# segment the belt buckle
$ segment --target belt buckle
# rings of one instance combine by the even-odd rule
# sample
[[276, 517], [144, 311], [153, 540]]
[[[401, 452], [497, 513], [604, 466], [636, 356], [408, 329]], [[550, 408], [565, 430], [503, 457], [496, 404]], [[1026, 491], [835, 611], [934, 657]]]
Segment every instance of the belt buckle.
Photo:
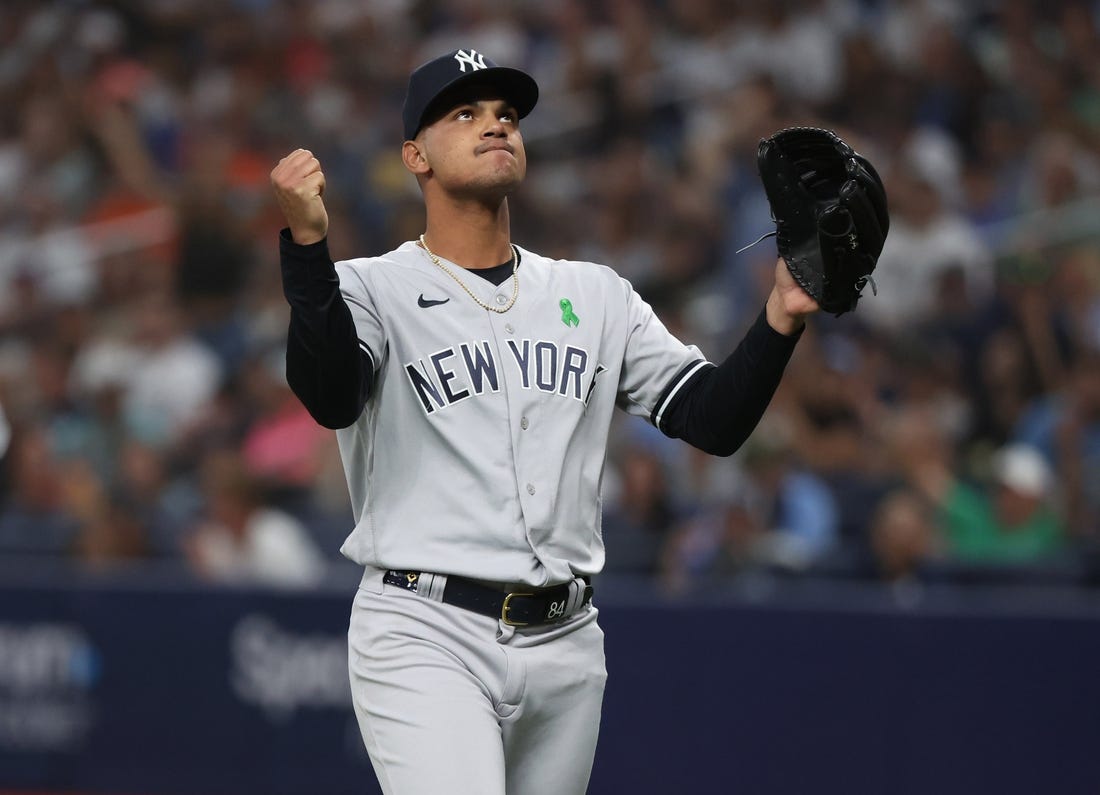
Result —
[[507, 616], [510, 609], [510, 601], [515, 597], [529, 597], [535, 595], [531, 593], [521, 593], [513, 592], [507, 594], [502, 605], [501, 616], [501, 621], [508, 626], [527, 626], [529, 622], [521, 622], [513, 621]]

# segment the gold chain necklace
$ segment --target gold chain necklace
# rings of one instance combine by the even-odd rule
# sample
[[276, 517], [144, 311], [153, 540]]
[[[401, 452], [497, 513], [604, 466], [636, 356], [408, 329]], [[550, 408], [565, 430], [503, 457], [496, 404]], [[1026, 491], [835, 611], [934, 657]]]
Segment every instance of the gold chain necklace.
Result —
[[469, 287], [454, 273], [442, 264], [440, 258], [435, 255], [426, 244], [423, 233], [419, 238], [419, 243], [434, 264], [458, 283], [467, 294], [483, 309], [500, 314], [507, 312], [515, 303], [518, 297], [519, 286], [518, 277], [518, 252], [513, 244], [511, 244], [513, 269], [512, 268], [513, 290], [512, 296], [509, 302], [501, 307], [490, 306], [479, 299]]

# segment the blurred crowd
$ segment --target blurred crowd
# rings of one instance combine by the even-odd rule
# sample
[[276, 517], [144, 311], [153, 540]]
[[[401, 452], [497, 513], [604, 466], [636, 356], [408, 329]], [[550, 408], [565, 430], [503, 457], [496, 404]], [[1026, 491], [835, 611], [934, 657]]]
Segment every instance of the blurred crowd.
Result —
[[1099, 582], [1100, 494], [1100, 7], [1090, 2], [919, 0], [514, 0], [5, 0], [0, 13], [0, 208], [0, 561], [62, 557], [93, 569], [153, 562], [178, 565], [211, 580], [311, 586], [326, 577], [352, 520], [333, 434], [315, 425], [285, 384], [283, 355], [288, 312], [279, 284], [276, 236], [282, 222], [268, 190], [268, 171], [291, 148], [311, 148], [326, 168], [332, 254], [338, 259], [380, 253], [422, 232], [423, 214], [415, 183], [399, 164], [400, 106], [409, 70], [441, 52], [463, 46], [531, 72], [541, 84], [541, 104], [523, 125], [530, 160], [529, 180], [512, 201], [513, 239], [544, 254], [607, 263], [629, 279], [675, 332], [720, 362], [763, 307], [776, 258], [772, 240], [735, 252], [774, 227], [755, 169], [756, 141], [783, 126], [833, 127], [877, 165], [888, 188], [893, 223], [878, 269], [855, 314], [814, 318], [764, 419], [745, 447], [729, 459], [710, 458], [626, 415], [616, 421], [603, 490], [609, 573], [648, 576], [674, 594], [759, 575], [858, 578], [898, 584], [995, 579], [1089, 585]]

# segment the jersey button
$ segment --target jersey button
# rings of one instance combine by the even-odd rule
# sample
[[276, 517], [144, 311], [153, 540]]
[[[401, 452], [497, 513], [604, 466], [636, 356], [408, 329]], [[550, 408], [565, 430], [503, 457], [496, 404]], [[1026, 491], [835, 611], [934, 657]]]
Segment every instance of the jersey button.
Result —
[[536, 491], [536, 490], [533, 484], [528, 483], [526, 487], [527, 491], [530, 495], [534, 495]]
[[525, 430], [529, 428], [529, 421], [527, 417], [522, 417], [520, 424], [522, 429]]
[[514, 328], [510, 323], [506, 323], [504, 328], [506, 332], [510, 334], [514, 333]]
[[495, 300], [498, 305], [502, 306], [508, 302], [508, 298], [502, 294], [495, 295]]

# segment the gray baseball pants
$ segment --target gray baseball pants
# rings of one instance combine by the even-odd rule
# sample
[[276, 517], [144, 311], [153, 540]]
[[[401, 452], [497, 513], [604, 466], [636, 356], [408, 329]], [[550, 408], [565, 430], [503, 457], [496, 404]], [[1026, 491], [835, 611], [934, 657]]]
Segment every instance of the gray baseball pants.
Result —
[[369, 569], [354, 599], [349, 630], [349, 670], [354, 707], [366, 748], [385, 795], [582, 795], [586, 790], [596, 746], [606, 674], [603, 636], [594, 607], [587, 607], [559, 623], [533, 628], [514, 628], [494, 619], [380, 582], [383, 574]]

